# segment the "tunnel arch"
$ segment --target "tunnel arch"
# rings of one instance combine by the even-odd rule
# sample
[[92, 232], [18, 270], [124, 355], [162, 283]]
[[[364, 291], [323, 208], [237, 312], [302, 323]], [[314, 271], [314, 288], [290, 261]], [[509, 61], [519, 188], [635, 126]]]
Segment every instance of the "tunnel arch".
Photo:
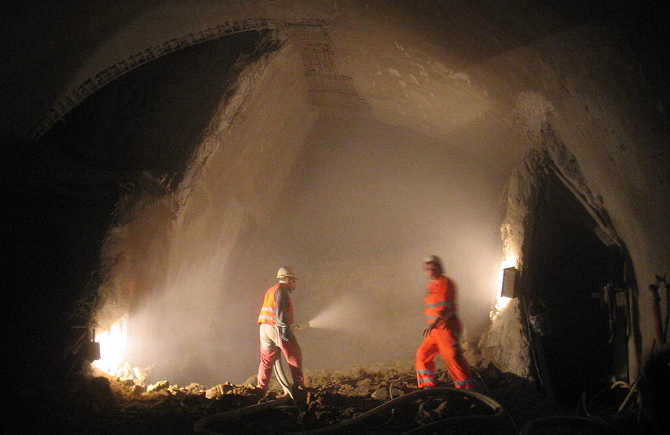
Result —
[[[435, 69], [452, 85], [449, 91], [468, 84], [484, 84], [478, 90], [489, 94], [499, 112], [492, 115], [487, 137], [481, 124], [467, 122], [455, 133], [474, 132], [463, 141], [461, 136], [439, 136], [443, 147], [456, 145], [482, 160], [496, 160], [483, 170], [508, 175], [527, 149], [543, 145], [537, 137], [546, 118], [582, 167], [584, 175], [577, 188], [589, 187], [593, 193], [591, 197], [607, 207], [618, 235], [630, 248], [639, 282], [643, 284], [666, 266], [667, 224], [656, 212], [667, 204], [667, 153], [660, 146], [667, 136], [660, 122], [665, 117], [650, 94], [637, 65], [616, 32], [611, 38], [607, 28], [587, 23], [586, 27], [575, 26], [575, 22], [563, 23], [538, 34], [532, 28], [538, 26], [538, 21], [502, 14], [502, 21], [513, 19], [509, 28], [503, 25], [487, 27], [493, 35], [497, 29], [508, 29], [512, 34], [503, 34], [497, 45], [474, 37], [467, 29], [482, 20], [458, 21], [459, 17], [473, 15], [473, 9], [467, 9], [446, 21], [456, 40], [472, 39], [473, 44], [460, 46], [462, 52], [472, 51], [472, 57], [460, 58], [456, 56]], [[398, 97], [405, 86], [412, 87], [411, 77], [422, 79], [416, 73], [399, 68], [392, 62], [405, 56], [407, 44], [401, 41], [391, 50], [382, 50], [369, 53], [359, 49], [370, 41], [359, 36], [370, 32], [371, 27], [357, 27], [360, 22], [342, 20], [329, 23], [335, 34], [337, 85], [332, 89], [346, 96], [345, 101], [373, 102], [377, 107], [391, 102], [396, 115], [402, 110], [422, 114], [414, 104], [422, 98], [404, 101]], [[520, 101], [517, 92], [529, 89], [546, 99], [554, 107], [549, 113], [534, 106], [534, 101]], [[283, 23], [300, 17], [324, 15], [319, 10], [306, 8], [301, 14], [292, 13], [302, 8], [299, 1], [295, 10], [284, 13], [266, 14]], [[386, 62], [379, 70], [386, 83], [375, 81], [376, 69], [358, 71], [361, 59], [374, 59], [377, 54]], [[647, 318], [641, 314], [640, 324], [644, 334], [644, 348], [647, 353], [652, 340]], [[427, 39], [439, 40], [434, 29], [417, 27]], [[411, 130], [424, 131], [415, 118], [403, 124]], [[461, 109], [456, 98], [444, 105], [454, 113]], [[449, 110], [437, 112], [435, 126], [449, 117]], [[641, 313], [648, 308], [649, 302], [645, 292], [641, 292]], [[30, 115], [39, 118], [45, 112], [36, 104]], [[380, 88], [383, 83], [393, 93], [377, 92], [372, 83]], [[607, 82], [609, 67], [620, 80]], [[244, 193], [252, 192], [257, 185], [244, 187]], [[506, 133], [513, 130], [519, 134], [510, 139]], [[168, 17], [165, 22], [178, 23], [179, 19]], [[192, 34], [190, 30], [179, 29], [178, 34]], [[49, 93], [39, 95], [50, 102]], [[564, 51], [570, 59], [560, 60]], [[387, 18], [383, 13], [377, 17], [382, 21]], [[572, 63], [578, 57], [580, 68]], [[338, 113], [345, 119], [351, 113]], [[407, 119], [394, 119], [398, 125]]]
[[[171, 39], [157, 45], [146, 47], [112, 64], [76, 86], [69, 94], [56, 101], [47, 114], [39, 123], [31, 134], [33, 140], [38, 140], [61, 119], [90, 96], [111, 82], [151, 61], [179, 50], [242, 32], [271, 30], [278, 31], [287, 27], [289, 23], [266, 18], [248, 18], [243, 20], [233, 21], [226, 21], [221, 24]], [[300, 25], [322, 25], [323, 21], [313, 20], [300, 22]]]

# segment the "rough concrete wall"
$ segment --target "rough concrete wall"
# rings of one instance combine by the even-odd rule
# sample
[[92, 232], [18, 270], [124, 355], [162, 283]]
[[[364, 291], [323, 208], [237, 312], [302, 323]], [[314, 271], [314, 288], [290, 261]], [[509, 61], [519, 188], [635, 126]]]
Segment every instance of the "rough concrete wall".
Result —
[[[160, 52], [164, 48], [170, 53], [175, 45], [185, 48], [192, 44], [195, 36], [206, 30], [211, 33], [222, 27], [243, 26], [247, 20], [265, 19], [278, 23], [298, 22], [313, 19], [323, 19], [333, 15], [332, 2], [284, 0], [279, 1], [253, 0], [247, 1], [225, 0], [196, 2], [170, 1], [136, 3], [127, 1], [118, 7], [105, 4], [75, 1], [57, 5], [42, 3], [24, 6], [8, 22], [7, 34], [9, 59], [5, 73], [8, 86], [3, 87], [3, 97], [16, 102], [16, 109], [2, 120], [3, 133], [9, 133], [10, 137], [26, 140], [41, 129], [41, 123], [50, 124], [50, 110], [60, 105], [75, 107], [68, 100], [79, 100], [78, 91], [82, 84], [91, 79], [93, 86], [101, 73], [115, 73], [106, 69], [120, 62], [133, 63], [148, 49]], [[44, 45], [25, 37], [26, 33], [43, 35]]]
[[130, 331], [132, 342], [130, 360], [137, 364], [155, 364], [155, 376], [166, 375], [185, 381], [199, 377], [203, 382], [214, 382], [222, 377], [246, 377], [248, 362], [227, 352], [244, 341], [250, 357], [255, 353], [254, 338], [230, 332], [231, 325], [246, 324], [254, 317], [257, 299], [247, 298], [249, 305], [239, 302], [237, 291], [226, 286], [229, 276], [235, 272], [228, 260], [236, 254], [241, 240], [268, 223], [269, 218], [281, 196], [294, 162], [312, 122], [304, 75], [300, 71], [300, 52], [288, 44], [275, 53], [271, 53], [243, 71], [238, 82], [236, 96], [227, 100], [214, 117], [182, 185], [174, 195], [161, 201], [171, 204], [160, 220], [155, 218], [155, 207], [145, 207], [121, 231], [132, 232], [124, 237], [127, 249], [137, 253], [133, 258], [144, 272], [151, 271], [154, 278], [149, 284], [151, 288], [139, 289], [151, 296], [132, 308]]
[[[117, 310], [128, 312], [151, 293], [151, 289], [163, 280], [165, 257], [145, 257], [146, 251], [164, 251], [168, 245], [167, 229], [189, 189], [183, 188], [174, 194], [180, 182], [188, 186], [214, 148], [213, 141], [206, 141], [207, 147], [200, 142], [211, 136], [211, 124], [226, 126], [220, 118], [227, 119], [229, 124], [241, 108], [241, 101], [250, 96], [264, 68], [246, 67], [246, 74], [239, 76], [241, 70], [268, 51], [276, 48], [275, 40], [252, 32], [231, 37], [165, 57], [116, 82], [84, 104], [46, 138], [46, 146], [74, 159], [82, 159], [97, 167], [102, 167], [125, 174], [123, 197], [116, 207], [117, 226], [110, 232], [102, 253], [102, 269], [112, 273], [99, 294], [116, 300], [117, 304], [105, 303], [105, 310], [118, 306], [107, 314], [100, 312], [97, 319], [103, 328], [117, 318]], [[152, 267], [145, 266], [153, 260]]]
[[503, 250], [505, 258], [514, 259], [517, 266], [522, 270], [525, 263], [524, 252], [524, 245], [531, 236], [534, 226], [534, 214], [546, 165], [545, 158], [542, 153], [533, 149], [524, 159], [521, 164], [508, 180], [505, 216], [501, 228], [501, 237], [503, 244]]
[[[510, 263], [506, 266], [516, 266], [523, 277], [525, 263], [528, 252], [526, 248], [532, 236], [536, 223], [534, 217], [546, 168], [546, 156], [538, 150], [531, 150], [509, 179], [506, 191], [505, 214], [500, 229], [504, 259]], [[488, 330], [482, 335], [479, 344], [484, 364], [492, 363], [502, 370], [526, 377], [531, 375], [531, 357], [528, 338], [524, 328], [524, 323], [519, 298], [511, 300], [503, 309], [494, 308], [491, 313], [491, 323]]]
[[513, 299], [503, 310], [492, 315], [490, 328], [482, 335], [478, 344], [481, 355], [481, 366], [492, 364], [502, 371], [512, 373], [525, 378], [531, 377], [531, 356], [528, 339], [524, 329], [519, 299]]
[[[281, 49], [281, 53], [270, 60], [263, 58], [259, 64], [248, 69], [239, 80], [236, 93], [212, 120], [207, 134], [180, 189], [180, 195], [187, 195], [191, 205], [182, 211], [187, 214], [198, 203], [191, 196], [205, 193], [191, 189], [209, 189], [208, 194], [223, 199], [225, 194], [230, 195], [232, 200], [242, 203], [256, 221], [262, 222], [272, 213], [293, 167], [293, 163], [309, 131], [315, 112], [303, 99], [305, 91], [304, 78], [301, 69], [300, 51], [290, 44]], [[180, 219], [187, 219], [182, 213]]]
[[[651, 294], [645, 288], [654, 281], [654, 274], [665, 273], [670, 262], [670, 253], [667, 248], [670, 234], [663, 210], [670, 209], [670, 183], [667, 169], [670, 156], [666, 146], [668, 132], [662, 109], [646, 85], [637, 65], [623, 46], [618, 45], [606, 29], [582, 28], [549, 38], [534, 47], [544, 58], [536, 65], [543, 65], [545, 70], [537, 75], [542, 80], [535, 85], [540, 91], [542, 101], [528, 106], [527, 101], [519, 100], [520, 112], [532, 113], [523, 124], [532, 143], [547, 147], [559, 166], [569, 173], [570, 169], [552, 144], [557, 138], [574, 157], [582, 175], [572, 174], [582, 186], [581, 195], [591, 197], [595, 207], [606, 211], [614, 229], [625, 245], [632, 259], [639, 288], [641, 343], [635, 343], [642, 351], [641, 360], [646, 359], [653, 342]], [[542, 131], [547, 125], [556, 137], [547, 140]], [[632, 356], [631, 362], [634, 373], [637, 356]]]

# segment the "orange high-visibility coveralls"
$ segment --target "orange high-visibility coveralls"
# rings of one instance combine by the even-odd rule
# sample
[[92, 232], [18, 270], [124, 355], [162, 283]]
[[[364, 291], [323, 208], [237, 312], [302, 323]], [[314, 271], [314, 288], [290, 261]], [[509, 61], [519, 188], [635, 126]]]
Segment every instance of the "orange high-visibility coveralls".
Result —
[[456, 315], [455, 294], [455, 289], [451, 281], [446, 276], [442, 276], [429, 282], [424, 302], [426, 319], [429, 324], [440, 318], [437, 324], [423, 341], [416, 352], [416, 365], [417, 383], [419, 388], [432, 387], [436, 384], [436, 373], [434, 359], [438, 353], [442, 356], [449, 375], [453, 381], [456, 388], [472, 388], [472, 384], [469, 367], [463, 356], [458, 340], [462, 327], [461, 323]]
[[267, 389], [273, 365], [279, 355], [279, 351], [282, 352], [290, 368], [294, 384], [300, 387], [304, 382], [302, 367], [302, 359], [301, 350], [293, 333], [288, 329], [286, 333], [288, 341], [282, 340], [280, 328], [288, 328], [293, 322], [293, 306], [288, 291], [278, 283], [266, 291], [263, 304], [258, 317], [260, 336], [260, 360], [257, 378], [257, 388]]

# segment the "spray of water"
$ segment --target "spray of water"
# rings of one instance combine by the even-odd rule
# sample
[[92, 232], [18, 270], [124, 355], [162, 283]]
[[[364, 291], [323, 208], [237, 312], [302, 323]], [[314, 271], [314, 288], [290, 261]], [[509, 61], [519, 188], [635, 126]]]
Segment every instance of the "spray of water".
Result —
[[354, 332], [358, 330], [357, 325], [366, 315], [365, 311], [350, 294], [348, 297], [337, 300], [314, 316], [308, 323], [310, 328], [345, 332], [343, 331]]

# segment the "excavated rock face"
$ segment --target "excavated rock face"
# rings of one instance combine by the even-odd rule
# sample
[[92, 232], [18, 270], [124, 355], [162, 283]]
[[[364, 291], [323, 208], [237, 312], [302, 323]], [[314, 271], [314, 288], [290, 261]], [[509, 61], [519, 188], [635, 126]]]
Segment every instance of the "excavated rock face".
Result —
[[[503, 10], [486, 2], [330, 2], [257, 0], [212, 2], [195, 7], [183, 2], [152, 2], [125, 8], [71, 4], [28, 8], [9, 28], [18, 36], [40, 31], [45, 37], [11, 45], [4, 91], [11, 109], [1, 125], [6, 138], [26, 144], [17, 185], [23, 199], [18, 210], [19, 262], [25, 265], [25, 307], [17, 311], [14, 334], [22, 365], [35, 367], [41, 354], [67, 353], [59, 368], [76, 359], [77, 327], [94, 318], [102, 328], [127, 313], [130, 338], [127, 357], [140, 366], [154, 366], [152, 378], [215, 385], [226, 379], [242, 381], [257, 364], [256, 310], [279, 265], [292, 264], [300, 277], [294, 299], [298, 320], [311, 320], [314, 327], [299, 333], [307, 367], [332, 368], [382, 361], [411, 361], [423, 326], [421, 311], [424, 283], [420, 260], [430, 253], [440, 255], [458, 288], [459, 313], [465, 327], [464, 342], [482, 344], [481, 357], [521, 376], [530, 374], [521, 302], [490, 325], [489, 312], [496, 299], [500, 261], [514, 250], [527, 292], [538, 288], [522, 274], [532, 264], [531, 235], [544, 227], [534, 220], [543, 171], [551, 171], [587, 211], [605, 238], [622, 248], [631, 292], [630, 376], [634, 375], [654, 343], [652, 300], [645, 288], [670, 265], [670, 231], [664, 211], [669, 209], [667, 102], [657, 92], [653, 64], [643, 63], [620, 10], [595, 11], [581, 5], [511, 5]], [[377, 385], [355, 385], [350, 392], [377, 394]], [[24, 335], [37, 347], [22, 346]]]

